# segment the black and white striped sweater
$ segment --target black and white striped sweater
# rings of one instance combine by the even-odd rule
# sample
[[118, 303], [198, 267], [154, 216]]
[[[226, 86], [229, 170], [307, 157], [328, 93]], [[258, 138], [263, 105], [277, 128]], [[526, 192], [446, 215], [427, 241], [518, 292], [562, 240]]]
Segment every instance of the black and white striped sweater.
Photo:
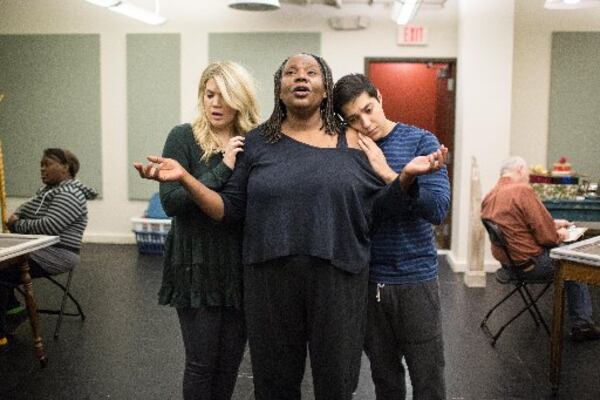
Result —
[[11, 230], [16, 233], [29, 234], [56, 235], [60, 236], [60, 246], [75, 250], [80, 250], [82, 236], [87, 224], [87, 200], [94, 199], [97, 195], [96, 190], [86, 186], [77, 180], [68, 179], [55, 186], [45, 186], [38, 190], [35, 196], [20, 206], [14, 213], [18, 218]]

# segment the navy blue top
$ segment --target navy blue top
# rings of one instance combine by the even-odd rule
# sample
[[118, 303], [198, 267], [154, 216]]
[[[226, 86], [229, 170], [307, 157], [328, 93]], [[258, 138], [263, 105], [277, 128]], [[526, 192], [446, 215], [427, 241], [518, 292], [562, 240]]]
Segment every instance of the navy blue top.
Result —
[[285, 135], [277, 142], [268, 144], [258, 128], [247, 134], [243, 153], [239, 156], [232, 176], [221, 192], [225, 207], [225, 221], [232, 222], [244, 220], [243, 247], [243, 264], [255, 264], [281, 257], [292, 255], [308, 255], [328, 260], [336, 267], [354, 273], [368, 267], [370, 244], [370, 232], [372, 209], [377, 202], [377, 207], [386, 208], [401, 201], [407, 194], [403, 192], [398, 180], [385, 187], [372, 170], [364, 153], [356, 149], [348, 148], [344, 134], [340, 133], [337, 148], [319, 148], [295, 140]]
[[[417, 177], [415, 196], [405, 197], [403, 202], [397, 204], [397, 213], [394, 217], [386, 216], [375, 219], [372, 240], [370, 278], [372, 282], [388, 284], [402, 284], [423, 282], [437, 278], [437, 253], [435, 245], [432, 224], [441, 224], [446, 216], [450, 203], [450, 189], [446, 167], [434, 173]], [[398, 123], [386, 137], [377, 142], [392, 169], [399, 173], [415, 156], [427, 155], [439, 149], [440, 145], [436, 137], [428, 131], [404, 124]]]

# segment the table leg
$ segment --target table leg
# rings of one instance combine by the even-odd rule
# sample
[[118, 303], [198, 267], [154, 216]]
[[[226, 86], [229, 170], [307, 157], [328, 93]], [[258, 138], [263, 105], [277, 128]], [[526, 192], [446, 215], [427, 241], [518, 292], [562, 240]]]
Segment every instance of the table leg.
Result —
[[24, 260], [19, 266], [21, 273], [21, 281], [23, 285], [25, 293], [26, 306], [32, 330], [32, 334], [36, 355], [42, 367], [46, 367], [48, 361], [46, 355], [41, 335], [41, 331], [37, 311], [37, 307], [34, 296], [31, 276], [29, 270], [29, 265], [27, 260]]
[[550, 374], [550, 381], [552, 386], [552, 390], [555, 394], [558, 390], [560, 378], [561, 356], [562, 333], [563, 321], [563, 312], [565, 300], [564, 290], [563, 269], [561, 264], [556, 271], [554, 279], [554, 295], [553, 318], [551, 341]]

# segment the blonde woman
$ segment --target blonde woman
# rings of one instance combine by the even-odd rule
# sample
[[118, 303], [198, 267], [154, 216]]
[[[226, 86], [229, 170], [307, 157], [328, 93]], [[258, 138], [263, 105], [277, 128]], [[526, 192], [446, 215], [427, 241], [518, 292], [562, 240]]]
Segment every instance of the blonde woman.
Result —
[[[183, 384], [184, 399], [231, 399], [246, 341], [246, 331], [242, 309], [241, 224], [217, 224], [202, 212], [179, 182], [160, 182], [160, 197], [165, 212], [174, 219], [167, 239], [162, 284], [159, 294], [159, 304], [175, 307], [179, 318], [186, 356]], [[244, 68], [232, 62], [211, 63], [202, 74], [198, 91], [198, 118], [191, 124], [182, 124], [173, 128], [164, 145], [163, 156], [175, 159], [192, 175], [206, 186], [219, 191], [231, 174], [236, 162], [236, 155], [242, 151], [245, 133], [256, 126], [259, 120], [255, 90], [250, 76]]]

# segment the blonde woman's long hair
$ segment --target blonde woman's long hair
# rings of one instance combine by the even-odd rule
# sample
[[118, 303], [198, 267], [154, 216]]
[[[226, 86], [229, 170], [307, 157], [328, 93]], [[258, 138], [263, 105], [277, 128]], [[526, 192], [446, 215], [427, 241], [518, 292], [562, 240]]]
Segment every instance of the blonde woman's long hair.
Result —
[[213, 79], [219, 90], [226, 104], [237, 111], [234, 123], [234, 135], [243, 135], [258, 125], [260, 117], [254, 82], [247, 70], [239, 64], [232, 62], [215, 62], [208, 65], [201, 77], [198, 90], [198, 118], [192, 123], [193, 133], [196, 141], [203, 151], [202, 161], [207, 162], [210, 157], [221, 151], [221, 145], [212, 129], [204, 108], [203, 98], [205, 93], [208, 80]]

